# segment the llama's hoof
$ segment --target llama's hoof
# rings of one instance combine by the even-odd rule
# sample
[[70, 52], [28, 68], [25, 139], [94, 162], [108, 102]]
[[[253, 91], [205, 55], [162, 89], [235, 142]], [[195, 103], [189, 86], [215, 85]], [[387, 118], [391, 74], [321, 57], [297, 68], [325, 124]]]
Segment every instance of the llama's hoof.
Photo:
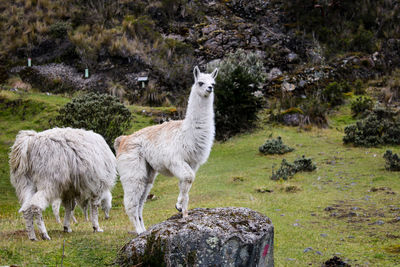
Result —
[[33, 237], [28, 238], [32, 241], [37, 241], [39, 240], [35, 237], [31, 238]]
[[51, 239], [47, 233], [43, 234], [41, 234], [42, 239], [45, 240], [51, 240]]
[[93, 227], [95, 233], [96, 232], [104, 232], [104, 230], [100, 228]]
[[139, 234], [135, 231], [128, 231], [128, 234], [137, 235]]
[[177, 204], [176, 203], [175, 208], [180, 212], [182, 212], [182, 208], [178, 208]]
[[73, 231], [69, 228], [70, 227], [65, 226], [64, 227], [64, 232], [69, 233]]

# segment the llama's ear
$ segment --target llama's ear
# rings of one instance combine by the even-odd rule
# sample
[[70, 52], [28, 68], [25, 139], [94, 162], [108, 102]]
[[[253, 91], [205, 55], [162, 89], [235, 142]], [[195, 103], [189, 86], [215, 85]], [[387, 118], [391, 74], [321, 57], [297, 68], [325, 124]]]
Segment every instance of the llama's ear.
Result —
[[198, 67], [199, 66], [196, 66], [193, 71], [194, 77], [197, 82], [200, 72], [200, 71]]
[[217, 67], [211, 74], [212, 78], [215, 79], [216, 79], [217, 75], [218, 75], [218, 71], [219, 71]]

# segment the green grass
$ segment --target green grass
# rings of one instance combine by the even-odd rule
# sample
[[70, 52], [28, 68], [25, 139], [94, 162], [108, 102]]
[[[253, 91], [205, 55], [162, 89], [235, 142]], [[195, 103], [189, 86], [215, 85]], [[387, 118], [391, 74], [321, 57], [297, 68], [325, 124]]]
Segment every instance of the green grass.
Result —
[[[190, 208], [235, 206], [248, 207], [270, 217], [275, 227], [275, 266], [319, 266], [338, 252], [341, 259], [348, 259], [350, 264], [361, 266], [400, 266], [399, 246], [400, 242], [399, 222], [394, 224], [392, 220], [400, 215], [400, 173], [385, 171], [383, 154], [388, 148], [399, 154], [399, 147], [361, 148], [342, 145], [343, 128], [350, 120], [348, 107], [343, 107], [330, 118], [331, 129], [313, 129], [308, 132], [299, 132], [297, 128], [265, 126], [256, 132], [236, 137], [225, 143], [215, 143], [207, 164], [200, 168], [190, 193]], [[37, 129], [46, 128], [46, 122], [67, 99], [62, 99], [35, 95], [26, 97], [28, 110], [33, 112], [23, 120], [20, 111], [9, 111], [10, 107], [4, 109], [1, 100], [0, 171], [0, 265], [16, 264], [23, 266], [60, 265], [63, 241], [65, 240], [64, 266], [103, 266], [112, 263], [119, 249], [133, 236], [127, 233], [133, 229], [122, 206], [123, 192], [119, 182], [113, 190], [113, 207], [110, 220], [100, 220], [104, 233], [92, 233], [90, 222], [85, 222], [80, 210], [75, 211], [79, 223], [72, 225], [73, 232], [68, 234], [62, 232], [62, 226], [56, 223], [49, 208], [44, 213], [46, 225], [52, 240], [48, 241], [30, 242], [24, 230], [24, 223], [18, 211], [19, 207], [13, 188], [9, 184], [7, 157], [8, 150], [18, 130], [30, 128]], [[174, 206], [178, 195], [178, 179], [158, 176], [151, 193], [157, 197], [145, 204], [144, 217], [147, 226], [161, 222], [176, 213]], [[272, 169], [277, 169], [283, 157], [291, 161], [303, 154], [312, 158], [318, 167], [316, 171], [309, 173], [299, 173], [287, 182], [270, 180]], [[272, 132], [273, 137], [281, 136], [284, 143], [297, 150], [284, 155], [260, 155], [258, 149]], [[141, 116], [136, 112], [136, 119], [141, 128], [152, 122], [150, 117]], [[272, 189], [273, 193], [257, 193], [258, 188]], [[6, 101], [20, 97], [7, 93]], [[285, 191], [290, 186], [297, 188], [295, 193]], [[303, 252], [306, 247], [312, 247], [313, 251]], [[384, 221], [383, 225], [373, 224], [379, 220]], [[335, 209], [331, 211], [323, 210], [328, 206]], [[132, 111], [142, 107], [130, 107]], [[351, 216], [353, 211], [358, 216]], [[319, 250], [323, 255], [314, 252]], [[135, 125], [130, 131], [136, 130]], [[0, 97], [6, 93], [1, 92]]]

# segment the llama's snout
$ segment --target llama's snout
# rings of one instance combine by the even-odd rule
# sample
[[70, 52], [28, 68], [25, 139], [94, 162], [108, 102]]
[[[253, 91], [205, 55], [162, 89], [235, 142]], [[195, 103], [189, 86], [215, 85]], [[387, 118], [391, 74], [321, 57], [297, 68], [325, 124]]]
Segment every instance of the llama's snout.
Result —
[[213, 87], [211, 86], [210, 86], [205, 90], [210, 93], [213, 91]]

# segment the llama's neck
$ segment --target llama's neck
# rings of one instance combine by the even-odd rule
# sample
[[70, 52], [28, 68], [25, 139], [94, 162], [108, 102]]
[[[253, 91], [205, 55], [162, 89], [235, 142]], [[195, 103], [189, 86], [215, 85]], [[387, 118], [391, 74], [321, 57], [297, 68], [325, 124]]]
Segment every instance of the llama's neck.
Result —
[[205, 137], [213, 139], [214, 135], [214, 122], [213, 99], [213, 94], [211, 94], [207, 97], [202, 97], [197, 94], [192, 88], [189, 98], [188, 105], [185, 118], [183, 124], [186, 134], [190, 135], [196, 138], [201, 138], [201, 139]]

